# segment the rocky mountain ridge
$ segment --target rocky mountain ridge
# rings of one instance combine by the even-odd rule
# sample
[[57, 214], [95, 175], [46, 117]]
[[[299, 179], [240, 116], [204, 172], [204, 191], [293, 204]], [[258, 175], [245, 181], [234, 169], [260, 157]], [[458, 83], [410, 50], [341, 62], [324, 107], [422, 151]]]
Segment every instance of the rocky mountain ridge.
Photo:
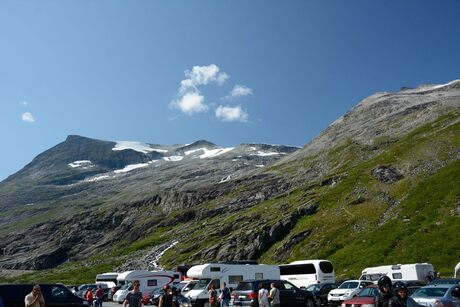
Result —
[[[147, 260], [160, 253], [161, 246], [170, 247], [159, 260], [163, 266], [172, 267], [176, 264], [241, 259], [257, 259], [270, 264], [308, 258], [328, 258], [336, 262], [338, 276], [348, 276], [359, 269], [358, 265], [368, 266], [392, 262], [431, 262], [442, 269], [459, 258], [451, 234], [460, 232], [460, 177], [460, 80], [440, 86], [425, 86], [393, 93], [379, 93], [365, 99], [301, 149], [283, 155], [267, 154], [286, 150], [249, 144], [225, 151], [205, 142], [186, 147], [148, 147], [159, 149], [148, 162], [137, 160], [137, 153], [130, 153], [130, 163], [105, 170], [103, 174], [112, 177], [87, 183], [70, 184], [65, 196], [48, 199], [29, 212], [24, 205], [15, 208], [16, 217], [2, 215], [0, 268], [41, 269], [53, 267], [63, 262], [94, 258], [95, 263], [106, 263], [106, 257], [116, 262], [111, 269], [150, 268], [148, 263], [131, 261], [133, 257]], [[87, 175], [92, 171], [85, 157], [75, 156], [61, 164], [73, 175], [79, 172]], [[9, 182], [0, 183], [0, 204], [16, 193], [16, 204], [25, 204]], [[148, 164], [119, 175], [114, 171], [125, 169], [128, 165]], [[445, 251], [442, 258], [435, 253], [430, 244]], [[438, 242], [433, 239], [441, 234], [446, 239]], [[219, 150], [221, 154], [211, 159], [206, 158]], [[165, 155], [161, 150], [174, 150], [174, 154]], [[138, 152], [144, 156], [153, 153], [141, 146], [146, 153]], [[89, 174], [86, 179], [97, 178], [100, 174]], [[49, 216], [53, 208], [58, 208], [60, 212]], [[23, 171], [23, 179], [34, 174]]]

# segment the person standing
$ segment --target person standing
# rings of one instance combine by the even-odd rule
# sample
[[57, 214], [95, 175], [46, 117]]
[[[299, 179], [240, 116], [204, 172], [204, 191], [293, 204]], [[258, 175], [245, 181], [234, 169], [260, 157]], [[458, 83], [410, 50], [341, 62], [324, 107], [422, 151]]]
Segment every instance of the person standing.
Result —
[[28, 307], [45, 307], [45, 302], [39, 285], [34, 285], [31, 292], [25, 297], [25, 306]]
[[102, 285], [98, 285], [98, 287], [95, 294], [96, 298], [96, 301], [95, 306], [98, 307], [102, 307], [104, 292], [104, 291], [101, 286]]
[[227, 287], [225, 282], [223, 282], [223, 283], [220, 296], [221, 306], [222, 307], [227, 306], [225, 307], [229, 307], [230, 306], [230, 302], [231, 296], [229, 288]]
[[89, 306], [93, 306], [93, 302], [94, 298], [92, 290], [90, 287], [88, 287], [85, 293], [85, 298], [89, 305]]
[[379, 288], [379, 296], [377, 296], [375, 303], [375, 307], [388, 307], [390, 299], [391, 299], [393, 295], [391, 289], [392, 291], [392, 284], [391, 280], [387, 275], [380, 277], [377, 283]]
[[142, 293], [140, 290], [140, 281], [138, 280], [134, 280], [133, 283], [133, 290], [129, 292], [128, 293], [124, 301], [122, 306], [124, 307], [128, 306], [129, 307], [141, 307], [142, 305]]
[[408, 294], [408, 290], [406, 286], [403, 282], [399, 281], [397, 282], [396, 282], [393, 288], [394, 288], [394, 293], [395, 295], [390, 299], [389, 303], [389, 307], [406, 307], [407, 305]]
[[160, 296], [159, 301], [158, 307], [174, 307], [173, 304], [173, 295], [172, 295], [170, 286], [168, 284], [163, 287], [163, 294]]
[[271, 289], [269, 295], [270, 301], [271, 299], [271, 306], [274, 307], [279, 307], [280, 305], [280, 290], [277, 288], [275, 283], [271, 283]]
[[258, 296], [259, 306], [262, 307], [270, 307], [270, 304], [268, 300], [268, 290], [263, 287], [263, 283], [260, 283], [259, 286]]
[[210, 287], [209, 294], [209, 301], [210, 307], [218, 307], [217, 293], [215, 285], [214, 284]]

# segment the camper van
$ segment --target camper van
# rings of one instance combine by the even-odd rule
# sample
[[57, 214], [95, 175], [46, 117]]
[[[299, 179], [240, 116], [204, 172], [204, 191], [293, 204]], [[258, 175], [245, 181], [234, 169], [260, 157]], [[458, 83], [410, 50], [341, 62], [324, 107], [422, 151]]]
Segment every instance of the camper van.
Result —
[[222, 263], [208, 263], [210, 264], [197, 265], [190, 268], [187, 273], [187, 277], [198, 279], [197, 283], [194, 288], [186, 293], [186, 296], [190, 298], [192, 306], [201, 307], [207, 303], [209, 295], [208, 288], [214, 285], [216, 289], [220, 289], [223, 282], [225, 282], [229, 288], [236, 288], [239, 282], [244, 280], [253, 279], [259, 280], [262, 279], [280, 279], [280, 274], [279, 267], [275, 265], [244, 264]]
[[404, 264], [388, 265], [373, 267], [365, 268], [362, 273], [360, 280], [366, 280], [376, 282], [381, 277], [387, 275], [392, 281], [403, 280], [415, 280], [424, 281], [426, 276], [433, 274], [434, 270], [433, 266], [428, 263], [417, 263], [413, 264]]
[[279, 265], [280, 271], [281, 279], [287, 280], [295, 285], [300, 288], [307, 287], [312, 284], [325, 283], [335, 283], [335, 279], [334, 268], [331, 262], [327, 260], [301, 260], [299, 261], [295, 261], [288, 264]]
[[110, 272], [106, 273], [98, 274], [97, 273], [95, 283], [98, 284], [106, 284], [108, 288], [111, 288], [117, 285], [117, 278], [119, 274], [115, 272]]
[[137, 270], [132, 271], [127, 271], [119, 274], [117, 278], [117, 283], [122, 287], [113, 295], [113, 301], [117, 302], [122, 303], [130, 290], [131, 285], [134, 280], [139, 280], [140, 284], [140, 291], [145, 292], [157, 289], [162, 287], [167, 284], [173, 285], [181, 281], [181, 273], [173, 271], [157, 271]]

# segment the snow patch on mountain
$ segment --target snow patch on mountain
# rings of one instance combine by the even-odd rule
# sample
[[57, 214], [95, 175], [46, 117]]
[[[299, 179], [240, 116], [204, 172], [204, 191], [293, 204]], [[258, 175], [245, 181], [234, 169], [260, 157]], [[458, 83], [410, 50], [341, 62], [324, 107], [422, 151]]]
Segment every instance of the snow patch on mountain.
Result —
[[204, 153], [199, 156], [200, 160], [201, 159], [209, 158], [218, 156], [228, 152], [234, 149], [234, 147], [229, 147], [231, 148], [223, 148], [213, 149], [201, 148], [188, 151], [185, 152], [185, 155], [188, 155], [193, 154], [193, 153], [202, 151]]
[[68, 164], [71, 168], [79, 168], [86, 169], [94, 166], [90, 160], [77, 160], [79, 161], [75, 161]]
[[127, 165], [122, 169], [115, 170], [114, 173], [118, 174], [119, 173], [124, 173], [140, 168], [145, 167], [152, 163], [153, 162], [148, 162], [150, 163], [145, 163], [133, 164]]
[[272, 152], [267, 152], [259, 151], [255, 154], [251, 154], [251, 155], [264, 156], [268, 156], [277, 155], [284, 154], [286, 153]]
[[173, 162], [181, 161], [184, 157], [182, 156], [170, 156], [168, 157], [163, 157], [163, 160]]
[[84, 180], [87, 182], [96, 182], [102, 180], [110, 179], [111, 177], [108, 175], [101, 175], [99, 176], [94, 177]]
[[130, 141], [117, 141], [116, 145], [112, 148], [112, 150], [117, 151], [125, 150], [129, 149], [143, 153], [147, 153], [153, 151], [158, 151], [158, 149], [154, 149], [149, 146], [148, 144], [140, 142]]
[[231, 175], [229, 175], [225, 177], [220, 180], [219, 183], [223, 183], [229, 181], [231, 179]]

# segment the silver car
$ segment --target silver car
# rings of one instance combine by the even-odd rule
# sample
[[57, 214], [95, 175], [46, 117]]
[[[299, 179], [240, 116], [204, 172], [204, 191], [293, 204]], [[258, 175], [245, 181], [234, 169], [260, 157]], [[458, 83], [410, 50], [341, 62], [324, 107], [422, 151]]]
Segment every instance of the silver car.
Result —
[[444, 284], [436, 284], [419, 288], [411, 295], [410, 299], [414, 300], [418, 304], [423, 306], [432, 307], [460, 307], [460, 285]]

